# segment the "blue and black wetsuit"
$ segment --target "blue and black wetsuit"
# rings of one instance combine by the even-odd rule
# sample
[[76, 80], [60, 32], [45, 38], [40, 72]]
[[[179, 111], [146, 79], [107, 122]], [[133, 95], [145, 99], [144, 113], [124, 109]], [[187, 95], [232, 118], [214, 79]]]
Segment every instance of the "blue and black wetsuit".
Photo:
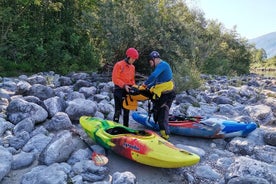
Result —
[[145, 82], [145, 84], [149, 89], [150, 87], [150, 91], [154, 93], [153, 105], [153, 113], [154, 121], [158, 123], [159, 125], [160, 130], [165, 130], [166, 134], [169, 135], [170, 133], [168, 124], [169, 122], [169, 111], [173, 101], [176, 95], [174, 91], [174, 86], [172, 81], [173, 77], [172, 71], [170, 66], [167, 62], [162, 60], [155, 68], [154, 70]]

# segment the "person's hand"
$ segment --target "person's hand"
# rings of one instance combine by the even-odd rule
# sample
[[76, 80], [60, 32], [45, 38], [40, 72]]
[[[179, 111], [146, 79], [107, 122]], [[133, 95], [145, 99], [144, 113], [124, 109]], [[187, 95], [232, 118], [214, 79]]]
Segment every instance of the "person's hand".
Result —
[[129, 91], [131, 87], [132, 86], [127, 85], [124, 85], [124, 89], [125, 89], [128, 94], [129, 92]]

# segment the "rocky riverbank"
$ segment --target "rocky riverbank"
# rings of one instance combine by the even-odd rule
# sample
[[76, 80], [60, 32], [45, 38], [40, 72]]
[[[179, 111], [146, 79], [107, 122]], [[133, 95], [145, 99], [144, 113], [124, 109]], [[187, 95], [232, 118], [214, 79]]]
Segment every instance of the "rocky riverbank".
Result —
[[[69, 130], [74, 127], [81, 131], [78, 120], [81, 115], [89, 115], [112, 120], [114, 103], [112, 95], [113, 83], [94, 73], [76, 73], [63, 76], [51, 72], [37, 74], [30, 76], [22, 75], [16, 78], [0, 78], [0, 158], [1, 162], [0, 173], [0, 182], [4, 184], [19, 183], [24, 184], [51, 183], [74, 183], [78, 184], [87, 183], [151, 183], [226, 183], [230, 184], [237, 183], [276, 183], [276, 104], [276, 79], [253, 75], [231, 78], [223, 76], [213, 76], [203, 75], [202, 77], [206, 82], [200, 89], [190, 90], [177, 95], [172, 107], [172, 113], [213, 117], [219, 117], [241, 121], [254, 121], [261, 126], [245, 137], [237, 137], [230, 139], [202, 139], [172, 135], [170, 141], [179, 147], [200, 155], [201, 159], [197, 165], [175, 169], [164, 169], [145, 166], [125, 159], [112, 153], [108, 154], [109, 164], [103, 167], [96, 166], [90, 158], [91, 152], [78, 137]], [[147, 103], [140, 103], [137, 111], [147, 111]], [[131, 120], [130, 127], [142, 129], [143, 127]], [[104, 149], [94, 144], [93, 148], [104, 154]], [[81, 132], [83, 137], [87, 138], [85, 134]], [[92, 141], [87, 139], [93, 145]]]

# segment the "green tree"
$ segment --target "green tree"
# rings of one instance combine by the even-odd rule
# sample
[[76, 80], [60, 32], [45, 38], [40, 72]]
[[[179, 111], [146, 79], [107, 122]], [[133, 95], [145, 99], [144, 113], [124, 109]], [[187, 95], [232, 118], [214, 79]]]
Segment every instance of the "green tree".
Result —
[[264, 49], [260, 49], [252, 48], [251, 52], [252, 54], [251, 64], [252, 63], [260, 63], [264, 62], [267, 58], [267, 55]]
[[260, 58], [254, 48], [238, 35], [235, 29], [227, 31], [221, 23], [214, 21], [207, 21], [201, 11], [195, 9], [190, 10], [183, 0], [137, 0], [133, 1], [123, 0], [110, 1], [106, 0], [57, 0], [53, 1], [33, 0], [19, 0], [13, 1], [1, 0], [0, 5], [0, 21], [1, 29], [0, 58], [1, 62], [0, 73], [7, 71], [24, 72], [33, 72], [51, 70], [64, 74], [72, 71], [95, 70], [100, 66], [112, 65], [117, 61], [125, 57], [125, 50], [129, 47], [134, 47], [139, 50], [140, 58], [135, 64], [139, 73], [148, 74], [150, 70], [147, 61], [148, 54], [153, 50], [160, 52], [162, 58], [170, 63], [175, 74], [181, 78], [198, 80], [199, 73], [206, 73], [224, 75], [236, 75], [248, 73], [251, 58]]
[[98, 57], [94, 47], [91, 43], [87, 33], [82, 30], [77, 26], [76, 21], [81, 15], [82, 9], [80, 9], [85, 1], [64, 0], [54, 1], [56, 2], [38, 0], [30, 1], [16, 0], [18, 1], [1, 1], [1, 9], [5, 9], [5, 13], [1, 14], [3, 18], [1, 22], [2, 29], [1, 36], [1, 43], [0, 56], [3, 63], [0, 73], [13, 70], [15, 73], [22, 72], [27, 72], [32, 73], [42, 71], [52, 70], [64, 74], [71, 71], [84, 70], [92, 70], [98, 68]]
[[237, 33], [236, 33], [235, 29], [230, 31], [225, 29], [223, 25], [215, 21], [211, 21], [208, 25], [206, 31], [206, 37], [204, 38], [206, 45], [204, 53], [205, 53], [205, 57], [202, 57], [201, 64], [201, 71], [204, 73], [214, 74], [221, 75], [238, 75], [246, 73], [249, 73], [249, 69], [251, 56], [250, 47], [246, 40], [241, 39]]

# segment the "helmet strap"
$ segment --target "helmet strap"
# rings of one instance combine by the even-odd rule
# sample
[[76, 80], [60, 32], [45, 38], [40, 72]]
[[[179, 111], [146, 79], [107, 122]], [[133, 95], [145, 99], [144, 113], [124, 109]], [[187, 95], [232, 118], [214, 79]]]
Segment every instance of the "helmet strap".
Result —
[[129, 61], [130, 58], [128, 57], [124, 59], [126, 63], [127, 62], [129, 64], [130, 64]]
[[157, 58], [153, 58], [153, 63], [154, 69], [156, 66], [156, 64], [155, 59]]

